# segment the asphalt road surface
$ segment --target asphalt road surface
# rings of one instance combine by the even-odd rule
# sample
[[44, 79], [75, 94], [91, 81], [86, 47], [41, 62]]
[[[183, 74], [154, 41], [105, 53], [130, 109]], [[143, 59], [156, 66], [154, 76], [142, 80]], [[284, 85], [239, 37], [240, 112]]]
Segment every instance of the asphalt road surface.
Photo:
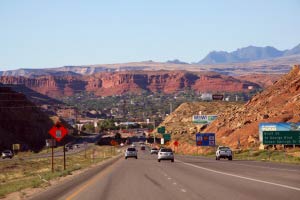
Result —
[[51, 188], [47, 191], [36, 196], [34, 199], [56, 199], [79, 200], [128, 200], [165, 200], [208, 199], [224, 199], [229, 200], [240, 199], [244, 200], [251, 199], [273, 199], [296, 199], [300, 199], [300, 166], [294, 165], [279, 164], [250, 161], [232, 161], [224, 160], [218, 161], [207, 158], [187, 156], [175, 156], [175, 162], [165, 161], [157, 162], [157, 155], [150, 155], [149, 150], [139, 150], [138, 155], [138, 159], [130, 158], [126, 160], [123, 157], [99, 172], [92, 174], [80, 176], [80, 184], [75, 184], [76, 178], [68, 183], [62, 183], [72, 185], [65, 189]]

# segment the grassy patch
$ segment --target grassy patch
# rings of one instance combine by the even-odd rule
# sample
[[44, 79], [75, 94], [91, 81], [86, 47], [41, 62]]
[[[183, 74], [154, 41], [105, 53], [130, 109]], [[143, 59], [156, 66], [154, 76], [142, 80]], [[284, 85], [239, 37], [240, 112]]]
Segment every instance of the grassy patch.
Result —
[[54, 171], [52, 174], [51, 167], [51, 158], [41, 158], [28, 160], [26, 159], [16, 159], [9, 161], [5, 162], [1, 162], [0, 169], [1, 173], [0, 178], [0, 198], [2, 198], [6, 195], [13, 192], [19, 191], [26, 188], [30, 188], [43, 187], [49, 185], [48, 181], [56, 178], [71, 175], [73, 171], [81, 169], [102, 161], [115, 155], [116, 155], [116, 151], [112, 151], [110, 146], [93, 146], [86, 151], [86, 154], [84, 151], [79, 153], [66, 156], [66, 170], [63, 170], [63, 157], [54, 157]]
[[300, 157], [297, 157], [289, 155], [287, 152], [279, 150], [269, 150], [271, 151], [265, 150], [244, 150], [246, 151], [236, 152], [234, 154], [234, 159], [245, 160], [249, 160], [266, 161], [279, 162], [283, 163], [287, 163], [300, 164]]

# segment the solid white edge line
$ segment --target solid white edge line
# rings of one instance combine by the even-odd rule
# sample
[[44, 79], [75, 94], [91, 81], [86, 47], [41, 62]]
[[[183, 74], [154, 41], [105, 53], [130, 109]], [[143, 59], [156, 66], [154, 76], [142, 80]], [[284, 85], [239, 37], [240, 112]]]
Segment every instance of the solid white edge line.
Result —
[[299, 191], [300, 191], [300, 188], [295, 187], [281, 184], [261, 180], [247, 177], [242, 176], [229, 173], [227, 173], [210, 169], [209, 168], [201, 167], [193, 164], [182, 162], [184, 161], [176, 160], [186, 165], [201, 169], [212, 172], [225, 175], [234, 177], [247, 180], [263, 183], [277, 186], [294, 190]]
[[[299, 172], [299, 170], [288, 169], [282, 168], [278, 168], [263, 166], [258, 166], [254, 165], [244, 164], [229, 162], [221, 162], [224, 164], [230, 164], [234, 165], [247, 166], [255, 168], [261, 168], [274, 170], [283, 171], [295, 172]], [[252, 161], [250, 162], [254, 162], [259, 163], [259, 161], [250, 160]], [[191, 157], [189, 155], [189, 159], [190, 158], [195, 158], [195, 156], [191, 156]]]

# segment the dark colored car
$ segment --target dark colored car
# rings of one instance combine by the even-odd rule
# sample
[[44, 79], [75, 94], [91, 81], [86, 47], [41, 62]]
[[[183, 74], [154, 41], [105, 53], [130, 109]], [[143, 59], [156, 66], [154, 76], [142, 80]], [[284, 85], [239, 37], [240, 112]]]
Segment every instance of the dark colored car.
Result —
[[13, 152], [10, 150], [4, 150], [2, 153], [2, 159], [9, 158], [11, 159], [13, 156]]

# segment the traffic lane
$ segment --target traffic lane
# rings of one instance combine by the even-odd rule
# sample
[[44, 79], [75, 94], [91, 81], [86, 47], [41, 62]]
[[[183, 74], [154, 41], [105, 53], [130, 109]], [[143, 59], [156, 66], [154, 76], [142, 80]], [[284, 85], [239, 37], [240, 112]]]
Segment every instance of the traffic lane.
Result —
[[265, 181], [274, 182], [274, 183], [283, 184], [294, 187], [300, 187], [300, 170], [298, 166], [293, 168], [278, 168], [278, 165], [274, 164], [274, 167], [265, 167], [257, 165], [257, 163], [253, 164], [249, 161], [246, 165], [243, 161], [227, 161], [229, 160], [220, 161], [204, 159], [200, 157], [193, 157], [195, 158], [190, 157], [178, 156], [176, 158], [184, 162], [200, 166], [206, 168], [222, 172], [227, 173], [233, 174], [250, 178], [253, 178]]
[[85, 180], [93, 179], [94, 176], [100, 172], [105, 171], [111, 167], [116, 162], [120, 159], [120, 155], [102, 162], [93, 167], [89, 169], [84, 171], [78, 175], [73, 176], [69, 176], [63, 179], [57, 184], [55, 184], [51, 186], [44, 191], [36, 194], [30, 197], [29, 199], [33, 200], [48, 199], [58, 199], [64, 194], [68, 192], [73, 190], [80, 185], [81, 185], [87, 181]]
[[188, 193], [193, 193], [199, 196], [199, 199], [273, 199], [299, 199], [300, 192], [300, 188], [297, 190], [292, 189], [255, 181], [241, 178], [237, 176], [235, 177], [217, 173], [213, 171], [210, 171], [199, 168], [193, 164], [187, 165], [181, 162], [175, 161], [175, 165], [170, 168], [165, 168], [162, 165], [162, 171], [168, 176], [175, 180], [181, 183]]
[[162, 164], [157, 162], [157, 156], [151, 154], [147, 151], [140, 151], [137, 159], [131, 158], [119, 160], [110, 171], [106, 173], [101, 173], [96, 176], [95, 179], [91, 180], [75, 189], [71, 192], [63, 196], [62, 199], [99, 199], [103, 200], [132, 199], [149, 199], [163, 200], [168, 199], [172, 200], [193, 199], [199, 199], [198, 196], [192, 193], [186, 193], [186, 191], [179, 182], [174, 182], [170, 177], [164, 176], [161, 170], [161, 166], [168, 168], [174, 167], [174, 164], [169, 161]]
[[[292, 171], [296, 170], [300, 170], [300, 165], [294, 164], [284, 163], [280, 163], [265, 161], [246, 160], [235, 160], [233, 155], [233, 159], [232, 162], [234, 162], [234, 163], [242, 166], [244, 165], [248, 165], [259, 168], [259, 167], [266, 168], [272, 168], [280, 170], [284, 169], [285, 170], [292, 170]], [[200, 156], [181, 155], [176, 155], [176, 157], [181, 158], [181, 157], [188, 158], [196, 159], [200, 158], [202, 160], [206, 160], [208, 161], [215, 160], [215, 158], [212, 158]], [[218, 161], [216, 162], [228, 162], [228, 159], [222, 159]], [[237, 162], [239, 163], [236, 163]]]
[[197, 165], [192, 164], [188, 165], [177, 161], [174, 164], [169, 161], [162, 161], [158, 164], [156, 155], [151, 155], [146, 151], [139, 152], [139, 159], [128, 159], [119, 161], [109, 173], [103, 175], [99, 174], [97, 179], [89, 181], [87, 186], [85, 185], [75, 189], [63, 198], [69, 199], [280, 199], [298, 199], [300, 194], [298, 190], [283, 187], [232, 176], [225, 175], [221, 175], [217, 173], [197, 168]]

